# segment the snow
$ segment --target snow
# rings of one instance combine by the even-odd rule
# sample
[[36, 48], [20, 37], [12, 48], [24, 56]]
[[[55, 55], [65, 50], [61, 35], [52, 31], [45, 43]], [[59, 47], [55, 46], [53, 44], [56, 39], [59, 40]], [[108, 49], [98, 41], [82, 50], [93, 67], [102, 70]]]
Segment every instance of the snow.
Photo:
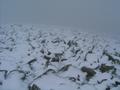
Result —
[[[120, 88], [120, 42], [116, 40], [114, 40], [102, 38], [96, 35], [89, 34], [89, 33], [80, 32], [75, 32], [69, 28], [47, 26], [25, 25], [11, 24], [13, 25], [1, 25], [0, 28], [0, 90], [31, 90], [27, 87], [32, 87], [32, 85], [36, 85], [38, 87], [42, 90], [98, 90], [107, 90], [107, 88], [110, 88], [110, 90], [119, 90]], [[100, 67], [104, 64], [105, 64], [107, 69], [110, 69], [106, 66], [111, 66], [115, 67], [110, 70], [103, 72], [100, 71]], [[80, 69], [83, 67], [86, 67], [95, 72], [96, 72], [94, 76], [89, 76], [91, 72], [89, 71], [84, 72]], [[90, 78], [89, 80], [86, 78]]]

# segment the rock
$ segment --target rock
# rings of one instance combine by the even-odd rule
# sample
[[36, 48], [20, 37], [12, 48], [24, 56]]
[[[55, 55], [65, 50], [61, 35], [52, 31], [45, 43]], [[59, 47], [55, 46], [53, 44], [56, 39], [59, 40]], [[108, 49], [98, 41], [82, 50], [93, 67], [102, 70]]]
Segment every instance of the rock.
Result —
[[116, 85], [120, 85], [120, 82], [118, 81], [115, 82]]
[[50, 57], [45, 55], [44, 57], [46, 60], [50, 60], [52, 58]]
[[51, 53], [52, 52], [48, 51], [47, 55], [51, 55]]
[[115, 83], [111, 85], [115, 86], [113, 87], [118, 87], [120, 84], [120, 82], [119, 81], [115, 81]]
[[61, 61], [66, 61], [68, 59], [61, 59]]
[[27, 74], [30, 72], [26, 72], [21, 70], [14, 70], [10, 71], [7, 75], [7, 79], [8, 78], [11, 76], [15, 77], [13, 76], [15, 75], [19, 75], [20, 79], [24, 81], [27, 77]]
[[31, 60], [26, 64], [28, 64], [31, 70], [33, 70], [32, 64], [38, 60], [36, 58]]
[[119, 59], [115, 59], [112, 55], [105, 51], [104, 50], [103, 55], [104, 55], [108, 56], [108, 60], [112, 61], [114, 64], [120, 64], [120, 60]]
[[42, 53], [43, 55], [45, 53], [43, 49], [39, 51]]
[[102, 82], [107, 81], [107, 79], [104, 79], [100, 81], [96, 81], [98, 82], [98, 84], [104, 83]]
[[31, 64], [35, 62], [36, 61], [38, 60], [36, 58], [31, 60], [27, 63], [30, 64]]
[[68, 70], [71, 65], [72, 64], [67, 64], [69, 65], [66, 65], [59, 70], [60, 71], [62, 71], [63, 72]]
[[5, 80], [6, 79], [8, 71], [6, 70], [0, 70], [0, 77], [2, 73], [3, 76]]
[[49, 73], [56, 73], [56, 71], [52, 69], [50, 69], [46, 70], [41, 76], [40, 74], [40, 77], [44, 75], [47, 75]]
[[41, 43], [45, 43], [47, 41], [45, 39], [41, 41]]
[[65, 53], [55, 53], [55, 57], [57, 57], [61, 58], [61, 56]]
[[55, 53], [55, 55], [52, 59], [51, 62], [59, 62], [60, 61], [63, 54], [64, 53]]
[[74, 45], [75, 46], [76, 46], [77, 48], [78, 44], [76, 41], [72, 40], [71, 40], [69, 41], [68, 41], [67, 45], [70, 47]]
[[37, 85], [33, 84], [29, 89], [30, 90], [41, 90]]
[[110, 90], [110, 89], [109, 85], [106, 89], [106, 90]]
[[59, 58], [57, 57], [53, 57], [55, 58], [52, 58], [51, 62], [59, 62]]
[[114, 66], [110, 66], [103, 64], [100, 66], [100, 70], [103, 74], [104, 72], [108, 72], [113, 69], [114, 69]]
[[86, 78], [86, 80], [90, 81], [88, 80], [90, 79], [97, 73], [91, 68], [89, 68], [84, 66], [84, 67], [81, 68], [82, 71], [87, 73]]
[[3, 84], [1, 80], [0, 83], [1, 86]]
[[69, 77], [69, 81], [70, 80], [74, 82], [76, 81], [76, 78], [74, 77]]

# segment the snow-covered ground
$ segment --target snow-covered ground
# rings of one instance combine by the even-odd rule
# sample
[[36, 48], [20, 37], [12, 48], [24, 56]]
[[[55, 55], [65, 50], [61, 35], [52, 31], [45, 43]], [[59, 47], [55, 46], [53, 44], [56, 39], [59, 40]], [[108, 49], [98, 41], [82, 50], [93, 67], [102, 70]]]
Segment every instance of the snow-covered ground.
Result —
[[120, 42], [116, 40], [113, 40], [101, 38], [99, 36], [86, 33], [78, 32], [77, 32], [73, 30], [69, 30], [64, 28], [42, 27], [35, 26], [29, 25], [19, 25], [13, 24], [15, 25], [1, 25], [0, 28], [0, 90], [89, 90], [120, 90]]

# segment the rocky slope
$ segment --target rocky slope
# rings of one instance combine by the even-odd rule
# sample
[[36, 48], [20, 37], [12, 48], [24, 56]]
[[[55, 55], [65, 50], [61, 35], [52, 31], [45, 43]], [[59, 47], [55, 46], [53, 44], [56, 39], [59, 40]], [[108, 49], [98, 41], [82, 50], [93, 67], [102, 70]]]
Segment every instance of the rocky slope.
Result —
[[120, 42], [118, 41], [105, 39], [101, 38], [96, 35], [92, 35], [85, 33], [71, 31], [64, 28], [39, 27], [30, 25], [1, 25], [0, 28], [0, 90], [89, 90], [120, 90]]

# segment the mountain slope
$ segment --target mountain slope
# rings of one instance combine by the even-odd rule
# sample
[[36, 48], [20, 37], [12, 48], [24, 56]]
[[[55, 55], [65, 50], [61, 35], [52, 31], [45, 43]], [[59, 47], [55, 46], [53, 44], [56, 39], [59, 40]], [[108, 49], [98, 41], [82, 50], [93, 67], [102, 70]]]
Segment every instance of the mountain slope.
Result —
[[103, 39], [96, 35], [91, 35], [86, 33], [76, 32], [75, 32], [71, 30], [67, 30], [64, 28], [42, 27], [38, 27], [30, 25], [3, 25], [1, 26], [0, 27], [0, 90], [89, 90], [87, 89], [96, 90], [119, 90], [120, 88], [120, 44], [118, 41], [112, 40]]

